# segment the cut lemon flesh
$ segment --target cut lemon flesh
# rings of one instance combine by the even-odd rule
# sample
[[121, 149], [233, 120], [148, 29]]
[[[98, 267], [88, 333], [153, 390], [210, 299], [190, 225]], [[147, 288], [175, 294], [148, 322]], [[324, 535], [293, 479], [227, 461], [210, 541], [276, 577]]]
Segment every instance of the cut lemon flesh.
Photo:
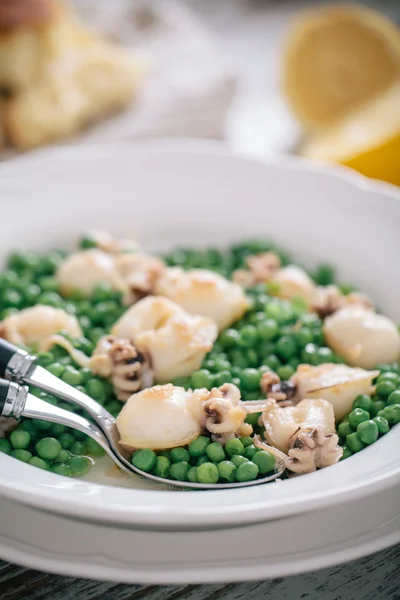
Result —
[[284, 50], [283, 85], [286, 96], [294, 113], [306, 129], [313, 130], [323, 127], [381, 93], [400, 78], [400, 31], [395, 24], [378, 13], [360, 6], [345, 5], [312, 10], [302, 14], [295, 22]]
[[366, 176], [400, 185], [400, 81], [373, 101], [369, 102], [357, 111], [328, 127], [323, 132], [315, 134], [306, 142], [301, 150], [303, 156], [321, 161], [339, 163], [353, 168]]

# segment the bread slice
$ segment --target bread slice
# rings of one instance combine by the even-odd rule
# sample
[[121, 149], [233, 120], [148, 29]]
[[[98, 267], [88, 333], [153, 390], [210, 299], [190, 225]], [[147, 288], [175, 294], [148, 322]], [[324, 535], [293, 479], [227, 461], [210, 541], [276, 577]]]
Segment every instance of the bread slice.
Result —
[[95, 120], [124, 108], [133, 98], [142, 78], [142, 66], [138, 61], [110, 43], [101, 40], [91, 39], [65, 54], [60, 60], [53, 64], [53, 73], [39, 83], [20, 93], [6, 103], [5, 110], [5, 126], [7, 137], [13, 146], [21, 150], [29, 149], [70, 136]]
[[6, 30], [0, 29], [0, 88], [4, 89], [10, 94], [25, 90], [47, 77], [53, 65], [68, 47], [73, 47], [82, 40], [90, 37], [75, 19], [73, 12], [58, 4], [54, 13], [53, 19], [43, 24], [23, 25], [14, 29]]

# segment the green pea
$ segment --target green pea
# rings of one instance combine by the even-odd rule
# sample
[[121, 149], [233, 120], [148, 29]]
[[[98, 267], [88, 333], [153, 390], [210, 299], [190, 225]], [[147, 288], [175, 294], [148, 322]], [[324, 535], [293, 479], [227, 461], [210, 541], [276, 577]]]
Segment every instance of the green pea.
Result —
[[400, 378], [398, 374], [390, 371], [380, 374], [377, 380], [378, 384], [384, 381], [390, 381], [394, 383], [397, 387], [400, 383]]
[[70, 450], [72, 454], [77, 455], [81, 455], [86, 454], [86, 443], [81, 441], [75, 441], [75, 443], [71, 446]]
[[220, 357], [215, 358], [214, 362], [213, 373], [217, 373], [221, 371], [230, 371], [231, 367], [231, 363], [227, 359], [222, 357], [223, 356], [218, 356]]
[[22, 296], [17, 290], [13, 289], [8, 289], [3, 292], [2, 297], [2, 305], [5, 307], [13, 307], [17, 308], [21, 306], [22, 300]]
[[51, 466], [51, 471], [56, 474], [68, 477], [72, 477], [72, 470], [70, 466], [70, 465], [63, 463], [58, 463]]
[[233, 366], [234, 367], [242, 369], [246, 368], [248, 366], [248, 362], [246, 356], [241, 351], [237, 350], [232, 350], [229, 355], [231, 362]]
[[242, 442], [237, 438], [233, 438], [229, 440], [228, 440], [225, 445], [225, 450], [226, 454], [230, 457], [236, 455], [242, 455], [244, 451], [244, 446]]
[[242, 464], [249, 462], [248, 459], [241, 455], [235, 455], [231, 457], [231, 461], [237, 468]]
[[313, 341], [313, 334], [310, 328], [306, 327], [302, 327], [302, 328], [295, 332], [294, 334], [294, 338], [299, 346], [302, 348], [306, 347], [305, 346]]
[[92, 465], [90, 459], [84, 456], [74, 456], [69, 459], [68, 464], [71, 470], [72, 476], [82, 476], [88, 473]]
[[217, 463], [225, 459], [225, 454], [224, 450], [222, 446], [219, 442], [212, 442], [206, 449], [206, 453], [210, 460]]
[[236, 474], [237, 468], [231, 461], [225, 460], [218, 463], [218, 467], [219, 479], [225, 482], [232, 482], [236, 481]]
[[173, 463], [184, 462], [189, 462], [190, 458], [190, 454], [189, 454], [188, 450], [182, 447], [177, 447], [172, 449], [171, 450], [171, 460]]
[[364, 444], [369, 445], [373, 443], [378, 439], [379, 433], [378, 427], [376, 423], [372, 420], [368, 420], [360, 423], [357, 428], [357, 433], [360, 439]]
[[235, 347], [239, 344], [240, 336], [240, 335], [238, 331], [234, 329], [225, 329], [227, 330], [223, 331], [219, 338], [219, 340], [223, 348], [226, 349]]
[[28, 462], [32, 457], [32, 453], [24, 449], [16, 448], [18, 449], [14, 449], [11, 453], [11, 456], [23, 462]]
[[268, 473], [274, 470], [276, 463], [276, 459], [274, 455], [269, 452], [261, 450], [262, 451], [258, 450], [252, 457], [252, 462], [257, 465], [260, 474], [263, 475]]
[[248, 459], [251, 460], [252, 458], [258, 451], [257, 447], [253, 444], [248, 446], [247, 446], [244, 451], [243, 456]]
[[105, 451], [101, 445], [99, 444], [93, 439], [89, 437], [86, 442], [86, 453], [91, 456], [96, 457], [100, 457], [105, 455]]
[[255, 346], [257, 342], [258, 338], [257, 330], [255, 326], [248, 324], [250, 325], [245, 325], [240, 329], [239, 334], [239, 339], [238, 341], [240, 346], [247, 348], [251, 348]]
[[171, 460], [171, 454], [170, 450], [162, 450], [158, 452], [158, 456], [163, 456], [167, 458], [169, 459], [167, 460]]
[[243, 463], [237, 468], [236, 477], [237, 481], [242, 482], [251, 481], [256, 479], [259, 473], [259, 468], [254, 462], [248, 461], [247, 463]]
[[58, 362], [54, 362], [46, 367], [48, 371], [57, 377], [61, 377], [66, 367]]
[[342, 438], [345, 438], [354, 431], [349, 422], [348, 421], [344, 421], [339, 424], [339, 425], [337, 429], [339, 434]]
[[71, 366], [67, 366], [64, 371], [61, 378], [66, 383], [74, 387], [82, 384], [83, 383], [83, 379], [80, 372], [78, 370]]
[[199, 465], [209, 462], [209, 459], [207, 455], [204, 455], [200, 457], [199, 458], [197, 461], [197, 466], [201, 466]]
[[256, 328], [258, 335], [259, 339], [263, 341], [268, 341], [273, 340], [276, 336], [278, 332], [278, 324], [274, 319], [270, 318], [264, 318], [264, 320], [257, 323]]
[[14, 449], [26, 449], [29, 445], [31, 441], [31, 435], [26, 431], [17, 429], [13, 431], [10, 435], [10, 441]]
[[34, 456], [28, 460], [28, 464], [40, 468], [44, 470], [50, 470], [50, 467], [48, 463], [44, 460], [36, 456]]
[[353, 411], [349, 413], [348, 418], [350, 426], [354, 429], [357, 429], [358, 426], [361, 422], [366, 421], [370, 419], [370, 414], [366, 411], [362, 409], [358, 408], [357, 408], [353, 410]]
[[150, 449], [143, 449], [133, 454], [131, 463], [137, 468], [145, 472], [150, 472], [153, 468], [156, 462], [156, 455], [154, 451]]
[[317, 362], [318, 348], [319, 347], [312, 343], [308, 343], [302, 351], [301, 356], [302, 361], [309, 364], [313, 365]]
[[36, 450], [40, 458], [47, 460], [54, 460], [58, 455], [62, 448], [61, 443], [55, 438], [50, 437], [46, 437], [37, 442], [36, 446]]
[[374, 400], [372, 406], [370, 413], [371, 416], [373, 417], [377, 415], [380, 411], [384, 409], [386, 405], [384, 401], [380, 400]]
[[62, 434], [66, 432], [66, 426], [61, 424], [55, 423], [53, 423], [51, 429], [51, 434], [55, 437], [59, 438]]
[[368, 412], [370, 412], [371, 409], [373, 405], [372, 399], [366, 394], [359, 394], [355, 399], [353, 403], [353, 409], [359, 408], [364, 410]]
[[249, 436], [244, 436], [246, 437], [241, 437], [240, 440], [242, 443], [244, 447], [245, 447], [249, 446], [253, 444], [253, 439]]
[[387, 406], [384, 409], [378, 413], [378, 416], [383, 416], [388, 422], [390, 426], [397, 425], [400, 421], [400, 404], [392, 404]]
[[250, 312], [247, 317], [250, 324], [255, 325], [257, 330], [259, 340], [260, 338], [259, 330], [257, 326], [260, 323], [265, 321], [266, 320], [265, 313], [261, 311], [257, 311], [259, 312]]
[[96, 400], [101, 404], [105, 404], [104, 403], [107, 397], [105, 389], [102, 381], [98, 379], [94, 378], [88, 381], [84, 386], [87, 394], [91, 397]]
[[72, 455], [68, 450], [62, 449], [58, 455], [55, 460], [55, 462], [60, 463], [64, 463], [68, 462]]
[[388, 398], [388, 404], [391, 405], [396, 404], [400, 404], [400, 389], [397, 389], [390, 394]]
[[379, 416], [373, 418], [373, 420], [376, 424], [378, 428], [379, 434], [384, 435], [382, 434], [386, 434], [389, 430], [389, 424], [386, 418]]
[[313, 275], [314, 281], [319, 285], [326, 286], [334, 283], [335, 276], [335, 272], [332, 266], [328, 264], [319, 264]]
[[254, 427], [258, 425], [258, 423], [261, 413], [250, 413], [252, 414], [248, 414], [245, 420], [245, 422], [253, 426]]
[[192, 482], [193, 483], [197, 483], [198, 481], [197, 470], [197, 466], [192, 466], [189, 470], [187, 474], [188, 481]]
[[388, 380], [378, 381], [378, 383], [376, 387], [376, 392], [379, 396], [383, 397], [387, 397], [396, 390], [396, 384], [392, 381]]
[[292, 366], [288, 365], [283, 365], [277, 369], [277, 373], [280, 378], [282, 381], [286, 381], [290, 379], [295, 372], [295, 370]]
[[51, 352], [40, 352], [36, 354], [36, 363], [40, 365], [40, 366], [47, 367], [51, 364], [53, 363], [53, 356]]
[[119, 401], [115, 400], [114, 401], [108, 402], [104, 404], [104, 406], [112, 415], [116, 417], [120, 413], [121, 409], [121, 404]]
[[156, 461], [154, 467], [154, 474], [159, 477], [166, 478], [168, 478], [170, 473], [170, 468], [171, 464], [169, 459], [163, 456], [157, 456]]
[[284, 335], [277, 340], [276, 344], [277, 354], [284, 359], [287, 360], [296, 355], [297, 351], [297, 346], [295, 341], [292, 336]]
[[188, 473], [191, 467], [187, 461], [181, 461], [183, 462], [172, 463], [170, 469], [170, 478], [180, 481], [188, 481]]
[[271, 354], [271, 355], [265, 357], [263, 362], [266, 365], [273, 371], [277, 371], [277, 369], [281, 366], [281, 362], [275, 354]]
[[361, 451], [364, 447], [365, 447], [363, 442], [360, 439], [357, 433], [358, 432], [356, 432], [349, 434], [346, 438], [346, 444], [350, 450], [354, 453]]
[[75, 443], [75, 439], [73, 435], [69, 433], [65, 433], [61, 435], [60, 435], [58, 439], [63, 449], [70, 449], [73, 445]]
[[10, 443], [8, 439], [0, 438], [0, 452], [4, 453], [5, 454], [11, 454], [12, 448]]
[[232, 379], [232, 375], [231, 375], [230, 371], [226, 370], [220, 372], [214, 376], [214, 385], [215, 387], [219, 387], [225, 384], [226, 383], [230, 383]]
[[43, 292], [47, 291], [52, 292], [57, 292], [59, 288], [57, 279], [55, 277], [51, 276], [44, 276], [39, 278], [38, 282], [39, 286], [43, 291]]
[[254, 390], [259, 389], [261, 378], [261, 374], [258, 369], [250, 368], [244, 368], [240, 376], [241, 383], [244, 389], [250, 391]]
[[49, 291], [48, 292], [46, 291], [41, 294], [38, 299], [38, 303], [50, 306], [57, 308], [62, 308], [64, 303], [63, 299], [58, 293]]
[[41, 431], [46, 431], [52, 428], [52, 423], [49, 421], [42, 420], [38, 419], [35, 419], [34, 422], [36, 428]]
[[205, 436], [199, 436], [189, 444], [188, 448], [190, 455], [194, 457], [198, 457], [204, 455], [208, 446], [210, 445], [210, 439]]
[[191, 386], [196, 389], [201, 388], [205, 388], [210, 389], [213, 385], [214, 376], [206, 369], [202, 369], [193, 372], [191, 376]]
[[344, 459], [351, 457], [353, 453], [348, 446], [343, 446], [343, 452], [342, 456], [340, 460], [346, 460]]
[[219, 474], [218, 467], [214, 464], [209, 462], [205, 462], [197, 467], [197, 476], [199, 483], [208, 484], [214, 484], [218, 482], [219, 478]]

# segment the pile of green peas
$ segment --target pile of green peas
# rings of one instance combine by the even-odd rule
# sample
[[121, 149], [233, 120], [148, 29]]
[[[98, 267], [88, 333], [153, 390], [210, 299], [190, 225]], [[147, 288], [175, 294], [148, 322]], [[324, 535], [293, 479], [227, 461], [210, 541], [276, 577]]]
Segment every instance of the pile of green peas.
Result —
[[[188, 377], [176, 379], [173, 383], [188, 388], [212, 388], [230, 382], [238, 386], [245, 401], [261, 398], [260, 382], [264, 372], [273, 369], [283, 381], [291, 377], [300, 363], [316, 365], [328, 362], [346, 362], [326, 345], [322, 329], [322, 320], [309, 312], [300, 299], [290, 302], [276, 298], [268, 285], [261, 284], [248, 291], [250, 307], [245, 316], [221, 333], [212, 350], [206, 357], [201, 368]], [[42, 254], [29, 251], [18, 251], [10, 254], [5, 269], [0, 275], [0, 320], [19, 310], [39, 304], [61, 308], [77, 317], [83, 332], [82, 338], [70, 340], [77, 349], [91, 356], [95, 345], [127, 308], [122, 305], [121, 295], [104, 283], [98, 286], [90, 299], [84, 298], [77, 293], [66, 299], [60, 293], [54, 273], [67, 254], [63, 249]], [[22, 419], [16, 430], [5, 439], [0, 439], [0, 450], [24, 462], [68, 476], [84, 475], [91, 467], [94, 459], [104, 454], [103, 449], [91, 439], [77, 431], [43, 421]], [[376, 366], [382, 373], [378, 380], [374, 398], [356, 398], [352, 411], [337, 428], [344, 448], [344, 459], [368, 445], [398, 422], [400, 386], [400, 364]], [[222, 448], [225, 458], [219, 461], [207, 454], [196, 457], [186, 448], [158, 453], [135, 453], [134, 460], [144, 460], [144, 466], [151, 464], [150, 472], [176, 479], [209, 483], [215, 480], [218, 472], [218, 481], [229, 481], [229, 476], [244, 481], [265, 474], [264, 467], [251, 460], [248, 443], [241, 454], [230, 454], [226, 448]], [[289, 255], [265, 240], [252, 240], [229, 247], [225, 252], [214, 248], [203, 250], [177, 249], [163, 257], [168, 265], [188, 268], [206, 268], [230, 278], [234, 270], [245, 267], [247, 256], [273, 250], [280, 258], [283, 265], [291, 263]], [[64, 349], [54, 346], [51, 351], [38, 354], [38, 363], [66, 382], [94, 398], [116, 416], [121, 408], [109, 381], [93, 375], [89, 369], [78, 367]], [[323, 264], [310, 274], [319, 286], [334, 283], [335, 275], [331, 266]], [[50, 395], [32, 388], [31, 392], [44, 400], [67, 410], [80, 411]], [[78, 243], [81, 250], [96, 247], [96, 240], [86, 235]], [[247, 419], [259, 433], [258, 414], [252, 414]], [[175, 460], [181, 449], [189, 454], [189, 460]], [[343, 294], [352, 291], [352, 286], [342, 285]], [[240, 468], [241, 457], [250, 464], [245, 468]], [[207, 438], [211, 454], [217, 447]]]
[[212, 442], [208, 436], [199, 436], [187, 446], [156, 452], [149, 449], [136, 450], [132, 455], [132, 464], [143, 471], [153, 474], [160, 477], [179, 481], [208, 484], [242, 482], [249, 482], [273, 473], [275, 468], [276, 458], [270, 453], [259, 449], [254, 445], [251, 437], [233, 438], [227, 441], [224, 446], [218, 442]]
[[376, 382], [375, 392], [372, 397], [364, 394], [357, 396], [353, 403], [352, 410], [337, 427], [340, 441], [343, 447], [343, 459], [347, 458], [353, 454], [376, 442], [378, 438], [387, 433], [391, 427], [400, 423], [400, 373], [395, 370], [389, 370], [385, 367]]

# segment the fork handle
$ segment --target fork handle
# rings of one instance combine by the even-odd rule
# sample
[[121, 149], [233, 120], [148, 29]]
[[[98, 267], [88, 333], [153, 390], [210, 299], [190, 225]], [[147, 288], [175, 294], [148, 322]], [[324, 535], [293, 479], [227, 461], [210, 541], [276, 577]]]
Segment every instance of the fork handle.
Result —
[[11, 379], [18, 382], [22, 381], [30, 371], [36, 359], [37, 358], [7, 341], [1, 338], [0, 339], [0, 377], [4, 377], [7, 379]]
[[5, 380], [0, 380], [0, 416], [2, 416], [9, 394], [10, 382]]
[[8, 365], [13, 356], [18, 353], [22, 352], [20, 349], [7, 341], [3, 339], [0, 339], [0, 377], [4, 377]]

